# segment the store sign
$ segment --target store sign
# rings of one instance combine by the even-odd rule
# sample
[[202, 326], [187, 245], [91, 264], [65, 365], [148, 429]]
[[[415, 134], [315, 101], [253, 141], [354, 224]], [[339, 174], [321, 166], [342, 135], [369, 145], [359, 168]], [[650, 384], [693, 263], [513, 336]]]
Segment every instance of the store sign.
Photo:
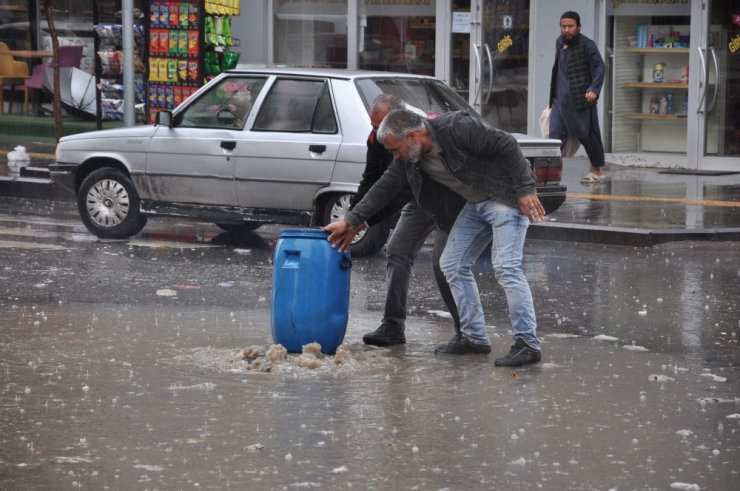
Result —
[[513, 46], [513, 41], [510, 35], [507, 35], [499, 41], [497, 45], [498, 52], [503, 54], [506, 50]]
[[502, 19], [503, 29], [508, 30], [510, 30], [513, 26], [513, 17], [510, 15], [504, 15]]
[[733, 15], [732, 18], [733, 25], [740, 25], [740, 14], [736, 15]]
[[611, 0], [607, 5], [607, 15], [622, 16], [657, 15], [665, 16], [670, 15], [683, 16], [687, 16], [691, 14], [691, 0]]
[[470, 34], [470, 23], [471, 21], [470, 12], [461, 12], [457, 11], [453, 12], [452, 23], [452, 32], [457, 33]]
[[740, 51], [740, 35], [736, 35], [734, 39], [733, 39], [729, 42], [728, 46], [730, 53], [734, 54], [739, 51]]

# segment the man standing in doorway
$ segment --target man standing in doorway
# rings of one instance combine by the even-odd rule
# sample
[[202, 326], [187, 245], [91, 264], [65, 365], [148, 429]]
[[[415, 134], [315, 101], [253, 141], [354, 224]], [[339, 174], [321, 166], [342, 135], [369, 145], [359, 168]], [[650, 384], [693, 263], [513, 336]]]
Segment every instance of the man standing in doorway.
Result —
[[578, 139], [585, 149], [590, 161], [591, 167], [587, 175], [581, 179], [581, 183], [588, 184], [599, 182], [603, 178], [604, 152], [599, 126], [596, 106], [605, 75], [605, 66], [596, 44], [590, 39], [580, 33], [581, 22], [579, 14], [569, 10], [561, 16], [560, 23], [561, 36], [556, 40], [556, 55], [552, 72], [549, 101], [551, 109], [549, 137], [562, 140], [562, 148], [569, 137]]

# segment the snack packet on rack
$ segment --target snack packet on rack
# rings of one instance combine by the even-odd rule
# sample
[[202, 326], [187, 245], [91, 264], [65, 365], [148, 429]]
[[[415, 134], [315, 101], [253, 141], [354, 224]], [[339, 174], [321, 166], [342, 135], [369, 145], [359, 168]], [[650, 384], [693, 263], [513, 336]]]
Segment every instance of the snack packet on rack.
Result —
[[179, 6], [179, 26], [183, 28], [187, 28], [189, 24], [189, 8], [190, 4], [186, 2], [181, 2]]

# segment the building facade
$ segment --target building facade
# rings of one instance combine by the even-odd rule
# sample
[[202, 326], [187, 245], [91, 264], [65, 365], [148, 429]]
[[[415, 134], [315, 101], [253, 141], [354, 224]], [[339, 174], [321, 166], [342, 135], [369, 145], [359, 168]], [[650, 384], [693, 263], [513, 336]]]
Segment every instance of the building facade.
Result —
[[555, 40], [559, 33], [560, 13], [571, 9], [580, 13], [583, 33], [597, 42], [607, 65], [607, 77], [599, 106], [603, 137], [609, 160], [642, 165], [740, 171], [740, 0], [257, 0], [248, 4], [246, 13], [234, 31], [241, 40], [242, 61], [260, 63], [406, 71], [440, 77], [466, 98], [492, 125], [514, 132], [537, 133], [539, 113], [547, 106]]
[[[561, 13], [571, 9], [580, 13], [583, 33], [597, 43], [607, 66], [607, 75], [598, 108], [608, 161], [651, 166], [677, 166], [691, 169], [740, 171], [740, 0], [241, 0], [241, 15], [232, 20], [233, 50], [241, 52], [241, 64], [273, 64], [401, 71], [438, 76], [456, 90], [492, 125], [513, 132], [538, 133], [538, 116], [548, 103], [549, 86]], [[68, 22], [84, 21], [85, 5], [93, 0], [66, 1], [75, 14]], [[38, 0], [0, 0], [8, 14], [11, 3], [16, 12], [26, 3], [30, 11]], [[44, 22], [35, 11], [30, 22]], [[144, 8], [156, 0], [143, 0]]]

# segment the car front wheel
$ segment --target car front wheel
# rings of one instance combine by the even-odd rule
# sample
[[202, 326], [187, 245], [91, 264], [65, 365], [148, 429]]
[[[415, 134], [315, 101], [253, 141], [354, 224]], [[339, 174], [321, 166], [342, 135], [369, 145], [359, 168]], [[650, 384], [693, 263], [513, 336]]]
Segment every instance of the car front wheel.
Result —
[[[390, 226], [387, 220], [374, 225], [368, 229], [358, 233], [353, 240], [350, 250], [350, 254], [354, 257], [367, 257], [375, 255], [382, 249], [386, 242], [390, 232]], [[343, 194], [341, 195], [336, 195], [326, 201], [324, 209], [324, 222], [325, 224], [342, 219], [349, 210], [353, 194]]]
[[78, 207], [82, 221], [88, 230], [95, 235], [102, 238], [120, 239], [130, 237], [142, 230], [146, 223], [146, 216], [140, 212], [140, 199], [129, 177], [120, 170], [112, 168], [101, 168], [94, 171], [83, 180], [77, 195]]

